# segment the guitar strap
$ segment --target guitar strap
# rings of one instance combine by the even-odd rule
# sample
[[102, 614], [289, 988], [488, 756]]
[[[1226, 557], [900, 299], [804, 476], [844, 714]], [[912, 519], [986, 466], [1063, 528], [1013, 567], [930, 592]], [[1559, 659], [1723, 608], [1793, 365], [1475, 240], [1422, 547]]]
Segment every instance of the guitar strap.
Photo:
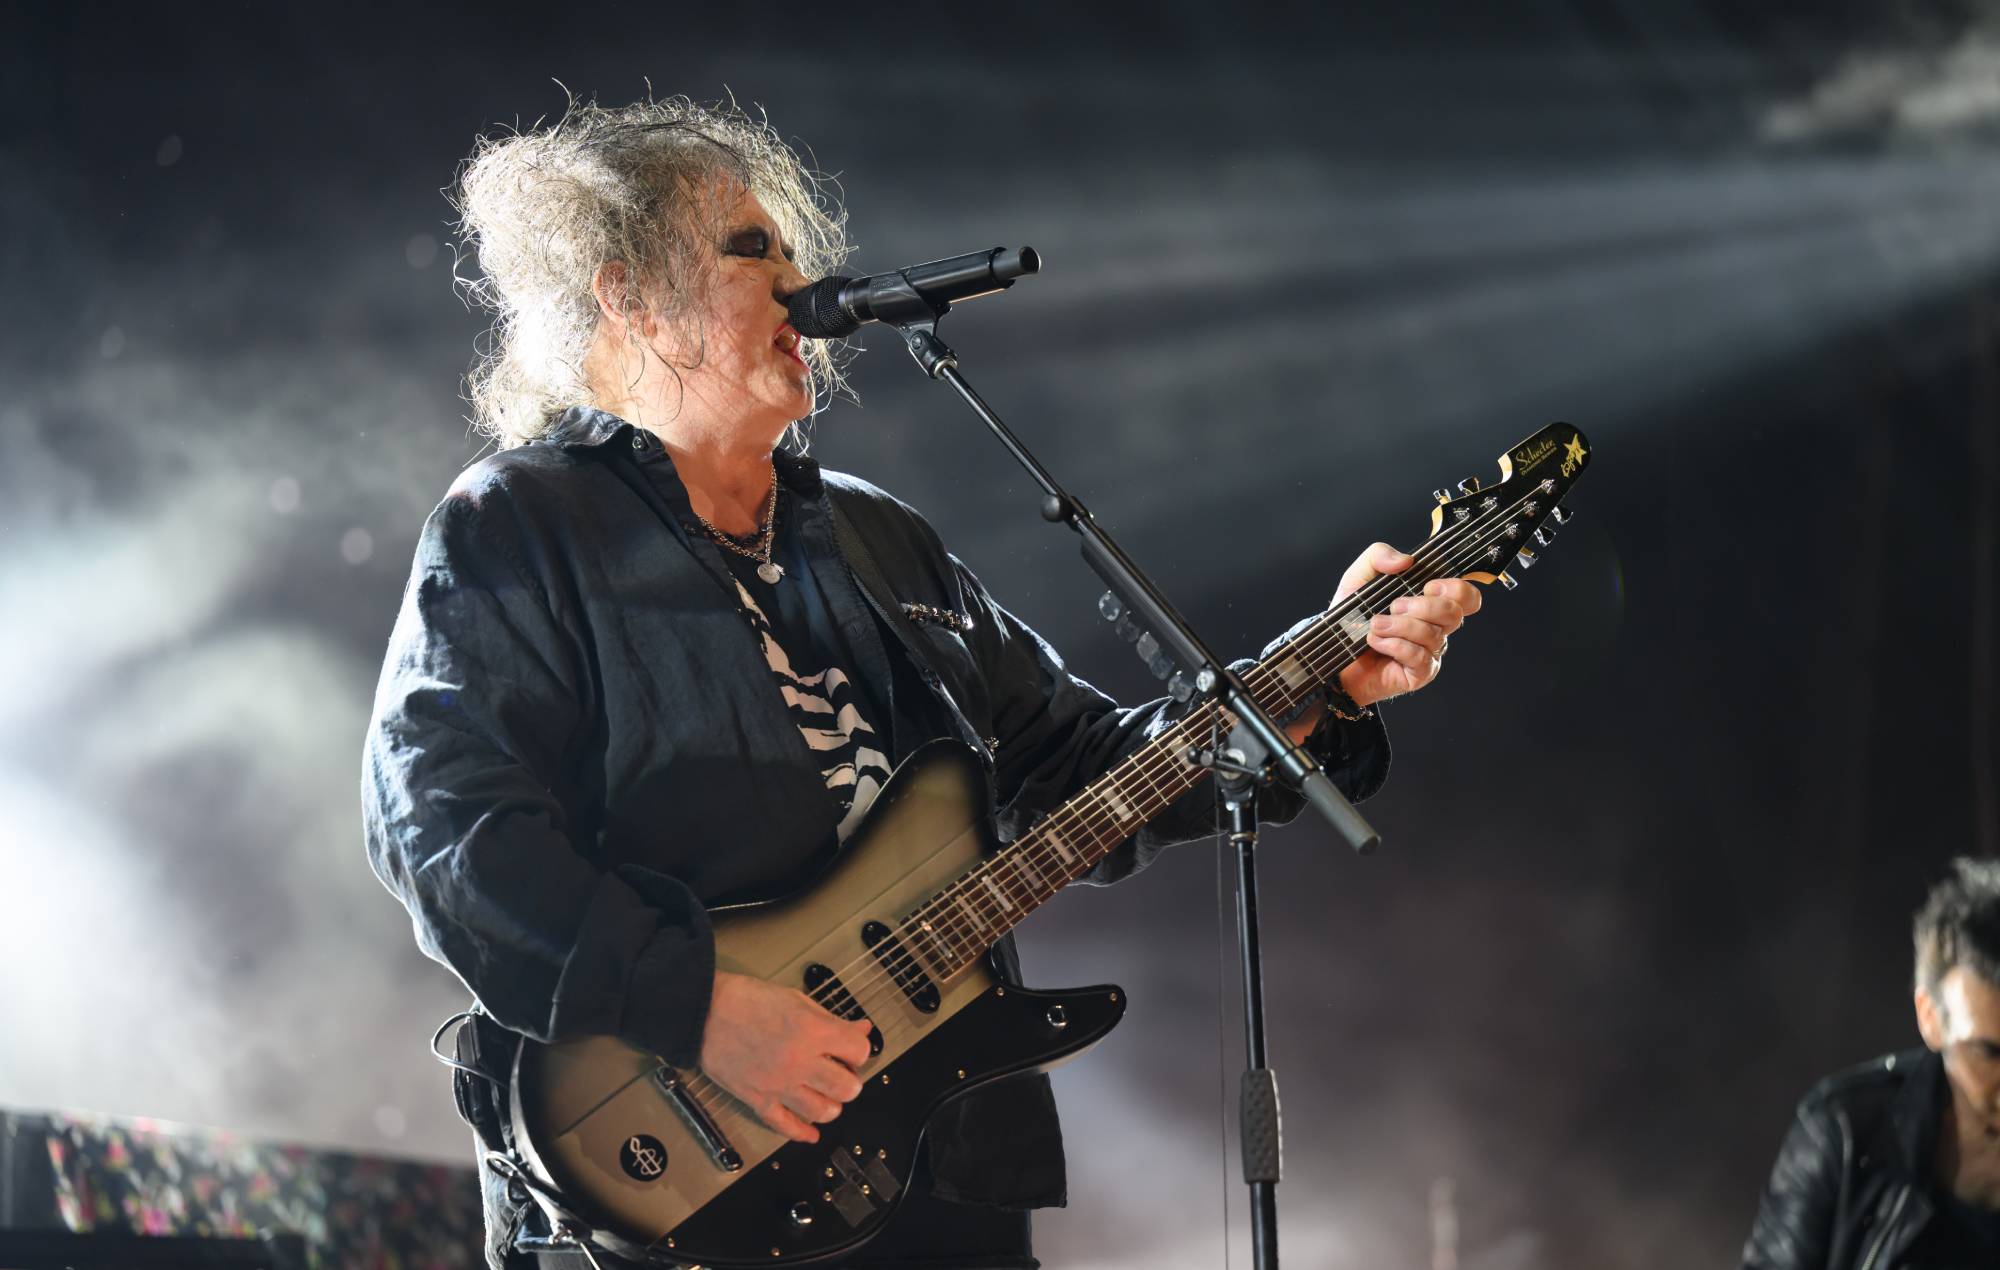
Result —
[[829, 484], [828, 492], [837, 545], [861, 587], [913, 654], [923, 657], [924, 641], [916, 637], [916, 630], [864, 540], [841, 505], [842, 493]]

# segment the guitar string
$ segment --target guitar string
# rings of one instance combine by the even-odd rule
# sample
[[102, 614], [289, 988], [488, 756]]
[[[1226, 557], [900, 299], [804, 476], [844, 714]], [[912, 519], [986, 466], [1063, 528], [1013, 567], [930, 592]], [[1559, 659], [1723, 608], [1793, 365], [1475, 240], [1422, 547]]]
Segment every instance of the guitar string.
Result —
[[[911, 918], [922, 918], [927, 910], [948, 904], [963, 908], [968, 897], [980, 916], [1007, 922], [1006, 913], [989, 906], [978, 887], [986, 886], [989, 891], [998, 890], [1010, 900], [1027, 900], [1031, 906], [1038, 906], [1060, 890], [1062, 886], [1048, 887], [1046, 880], [1050, 871], [1061, 879], [1070, 861], [1055, 862], [1051, 857], [1057, 853], [1053, 846], [1037, 851], [1032, 839], [1027, 839], [966, 874], [912, 912]], [[1337, 629], [1329, 633], [1324, 627], [1337, 627], [1347, 614], [1339, 610], [1328, 610], [1328, 618], [1280, 650], [1302, 661], [1316, 661], [1331, 645], [1338, 646], [1349, 660], [1365, 645], [1365, 639], [1356, 641]], [[1155, 755], [1139, 755], [1129, 771], [1112, 773], [1107, 785], [1120, 796], [1136, 792], [1126, 787], [1132, 783], [1128, 778], [1135, 776], [1145, 779], [1148, 788], [1139, 792], [1143, 796], [1156, 796], [1161, 792], [1156, 781], [1157, 765], [1146, 762]], [[1065, 805], [1030, 832], [1041, 832], [1046, 829], [1081, 828], [1094, 833], [1099, 826], [1087, 820], [1079, 821], [1071, 806]], [[1455, 523], [1452, 532], [1440, 535], [1425, 545], [1430, 548], [1449, 542], [1488, 518], [1503, 518], [1512, 508], [1502, 510], [1497, 508], [1477, 518]], [[1408, 592], [1410, 574], [1423, 572], [1419, 569], [1372, 579], [1370, 586], [1381, 583], [1385, 590], [1400, 587]], [[1270, 679], [1275, 672], [1271, 664], [1253, 667], [1246, 677]], [[1203, 709], [1176, 723], [1197, 722], [1212, 711]], [[1011, 879], [999, 878], [999, 867], [1003, 865], [1014, 868], [1016, 876]], [[1021, 875], [1017, 865], [1025, 862], [1034, 875], [1033, 880]], [[1368, 587], [1364, 587], [1355, 594], [1363, 600], [1380, 599], [1380, 595], [1367, 595]], [[950, 937], [951, 931], [938, 932], [935, 921], [930, 928], [920, 928], [934, 937], [940, 933]], [[979, 939], [991, 940], [991, 931], [983, 929], [972, 933]], [[1057, 825], [1057, 817], [1071, 811], [1068, 825]], [[1164, 733], [1148, 744], [1149, 750], [1159, 745], [1168, 735]], [[1156, 809], [1134, 818], [1140, 823], [1158, 813]], [[1113, 810], [1113, 824], [1120, 824], [1124, 819]], [[1179, 750], [1174, 750], [1174, 766], [1179, 766]], [[1121, 796], [1120, 801], [1130, 805], [1133, 799]], [[1102, 822], [1101, 812], [1110, 808], [1102, 808], [1094, 820]], [[1107, 800], [1099, 796], [1093, 800], [1101, 804]], [[984, 950], [975, 945], [974, 956]], [[1342, 607], [1350, 610], [1357, 606], [1349, 604]], [[1272, 663], [1278, 662], [1278, 655], [1274, 653]], [[1422, 560], [1421, 550], [1413, 555]], [[1286, 701], [1287, 709], [1296, 701]], [[1252, 692], [1261, 699], [1264, 693]], [[924, 969], [918, 957], [918, 969]], [[952, 895], [961, 890], [963, 895]]]
[[[1145, 777], [1152, 794], [1159, 797], [1158, 779], [1163, 773], [1167, 775], [1169, 787], [1174, 783], [1173, 778], [1179, 775], [1184, 788], [1171, 796], [1178, 797], [1199, 783], [1200, 775], [1188, 780], [1186, 775], [1192, 770], [1178, 756], [1185, 750], [1179, 743], [1186, 736], [1174, 735], [1195, 730], [1195, 726], [1205, 722], [1212, 726], [1216, 715], [1226, 713], [1211, 702], [1204, 708], [1179, 721], [1148, 745], [1149, 754], [1140, 756], [1141, 762], [1131, 764], [1131, 772], [1112, 772], [1112, 784], [1125, 785], [1127, 776], [1138, 775]], [[1351, 602], [1341, 610], [1329, 610], [1327, 618], [1315, 624], [1314, 628], [1279, 651], [1296, 653], [1300, 649], [1310, 646], [1317, 652], [1324, 652], [1330, 646], [1341, 648], [1349, 661], [1366, 641], [1353, 641], [1342, 632], [1331, 631], [1327, 628], [1337, 628], [1339, 619], [1352, 613], [1360, 605]], [[847, 988], [846, 996], [858, 1007], [857, 992], [868, 993], [894, 977], [897, 969], [907, 970], [914, 964], [919, 971], [925, 969], [912, 955], [905, 953], [900, 967], [890, 966], [884, 958], [884, 970], [865, 980], [856, 980], [856, 986], [850, 989], [843, 979], [825, 986], [829, 988]], [[721, 1117], [730, 1127], [740, 1129], [749, 1121], [761, 1122], [740, 1101], [718, 1086], [703, 1073], [697, 1072], [700, 1090], [690, 1089], [691, 1093], [699, 1094], [711, 1089], [726, 1096], [726, 1104]], [[1358, 590], [1354, 599], [1358, 599], [1371, 590], [1378, 591], [1371, 599], [1381, 599], [1383, 594], [1398, 587], [1408, 591], [1408, 582], [1412, 575], [1423, 573], [1423, 569], [1413, 568], [1394, 575], [1383, 575]], [[882, 1034], [886, 1048], [891, 1037], [901, 1040], [905, 1033], [922, 1031], [922, 1020], [914, 1020], [904, 1023], [892, 1017], [885, 1028], [880, 1017], [870, 1016], [872, 1025]], [[1503, 519], [1533, 496], [1532, 492], [1505, 509], [1489, 509], [1486, 514], [1459, 523], [1466, 533], [1471, 533], [1480, 522]], [[994, 860], [986, 862], [978, 869], [968, 871], [968, 875], [923, 906], [918, 911], [933, 907], [945, 896], [958, 889], [961, 883], [969, 885], [972, 876], [1017, 853], [1011, 850]], [[1104, 812], [1109, 808], [1101, 808], [1087, 817], [1077, 817], [1072, 805], [1067, 804], [1056, 813], [1070, 812], [1070, 820], [1079, 820], [1094, 833], [1098, 831], [1095, 822], [1102, 823], [1106, 818]], [[972, 960], [976, 960], [991, 944], [996, 937], [986, 928], [987, 922], [981, 918], [981, 935], [985, 940], [984, 946], [976, 946]], [[1109, 819], [1112, 830], [1120, 835], [1116, 841], [1122, 841], [1130, 835], [1120, 818], [1113, 814]], [[1486, 551], [1486, 544], [1480, 543], [1480, 549], [1449, 567], [1455, 569], [1467, 567]], [[1455, 531], [1449, 535], [1441, 534], [1425, 545], [1433, 548], [1440, 544], [1465, 535]], [[1270, 678], [1271, 665], [1258, 665], [1245, 677]], [[937, 978], [947, 982], [967, 966], [959, 966], [942, 973], [933, 971]], [[1012, 927], [997, 910], [985, 910], [997, 920], [1001, 933]], [[1030, 911], [1059, 891], [1059, 887], [1050, 890], [1049, 896], [1036, 898], [1031, 906]], [[1099, 859], [1109, 851], [1100, 852], [1096, 844], [1085, 851]], [[1135, 827], [1158, 813], [1154, 810], [1146, 813], [1135, 822]], [[858, 959], [847, 967], [850, 972], [854, 965], [863, 965], [865, 961]], [[1424, 553], [1424, 549], [1411, 553], [1421, 561]], [[1253, 694], [1261, 698], [1265, 695], [1253, 686]], [[711, 1118], [715, 1118], [715, 1108], [708, 1108]], [[975, 901], [984, 910], [984, 899]], [[744, 1107], [742, 1112], [736, 1111], [737, 1107]], [[1174, 741], [1172, 745], [1164, 744], [1169, 740]], [[1432, 576], [1445, 576], [1440, 572]], [[968, 892], [976, 897], [978, 892]]]
[[[809, 995], [825, 1008], [842, 993], [858, 1008], [861, 995], [869, 995], [887, 983], [913, 970], [937, 981], [948, 982], [984, 954], [998, 938], [987, 927], [996, 926], [1002, 935], [1020, 918], [1011, 922], [971, 886], [977, 881], [991, 883], [991, 867], [1015, 857], [1035, 854], [1034, 836], [1043, 836], [1060, 816], [1069, 822], [1062, 827], [1074, 832], [1080, 828], [1090, 835], [1102, 834], [1107, 827], [1119, 836], [1112, 846], [1130, 836], [1123, 819], [1086, 791], [1035, 826], [1029, 841], [1018, 844], [967, 873], [912, 912], [911, 920], [948, 902], [963, 913], [970, 898], [971, 916], [981, 924], [980, 932], [965, 932], [971, 955], [964, 964], [951, 967], [927, 967], [898, 939], [899, 958], [858, 958]], [[1556, 491], [1544, 488], [1544, 481], [1504, 508], [1496, 505], [1456, 523], [1450, 531], [1441, 532], [1411, 553], [1419, 565], [1396, 574], [1379, 575], [1348, 598], [1347, 603], [1328, 610], [1308, 631], [1276, 652], [1268, 662], [1252, 668], [1245, 678], [1269, 679], [1282, 654], [1316, 661], [1319, 655], [1337, 647], [1349, 661], [1365, 646], [1365, 639], [1354, 641], [1341, 627], [1341, 620], [1363, 607], [1362, 601], [1372, 602], [1399, 588], [1410, 593], [1409, 580], [1436, 562], [1437, 548], [1476, 533], [1482, 524], [1504, 520], [1538, 492], [1556, 498]], [[1107, 784], [1117, 787], [1129, 785], [1131, 776], [1142, 778], [1148, 787], [1145, 793], [1159, 799], [1163, 794], [1160, 777], [1165, 777], [1169, 791], [1177, 775], [1183, 778], [1185, 787], [1168, 795], [1170, 802], [1198, 784], [1205, 771], [1186, 781], [1187, 773], [1198, 772], [1183, 760], [1185, 734], [1227, 712], [1212, 701], [1167, 728], [1121, 770], [1113, 771]], [[886, 1047], [889, 1037], [922, 1028], [922, 1020], [901, 1023], [891, 1018], [889, 1028], [871, 1016], [871, 1023], [882, 1033]], [[1483, 540], [1474, 552], [1445, 567], [1451, 571], [1467, 567], [1488, 551]], [[1109, 852], [1092, 843], [1077, 858], [1091, 855], [1090, 868]], [[1029, 912], [1061, 890], [1057, 887], [1031, 901]], [[1099, 803], [1099, 807], [1079, 815], [1078, 804]], [[704, 1089], [714, 1083], [697, 1069], [697, 1078]], [[861, 977], [852, 976], [856, 966], [867, 967], [873, 972]], [[1157, 808], [1135, 821], [1135, 827], [1159, 812]], [[1050, 851], [1040, 852], [1041, 864], [1049, 863]], [[908, 934], [912, 924], [907, 918], [901, 929]], [[938, 934], [936, 921], [926, 933]], [[1030, 898], [1015, 890], [1015, 900]], [[943, 933], [949, 938], [955, 934], [948, 926]], [[1425, 581], [1446, 575], [1440, 570]], [[882, 967], [878, 970], [867, 965], [872, 960]], [[960, 897], [951, 898], [954, 891], [965, 891]], [[1131, 809], [1131, 798], [1120, 798]], [[731, 1115], [729, 1119], [740, 1122], [741, 1116]], [[1253, 685], [1253, 695], [1263, 698]], [[1121, 788], [1121, 795], [1135, 792]]]
[[[1045, 894], [1013, 892], [1014, 901], [1029, 900], [1027, 910], [1011, 920], [970, 886], [977, 880], [998, 890], [1001, 884], [992, 880], [996, 865], [1037, 854], [1033, 837], [1043, 836], [1058, 816], [1068, 815], [1071, 832], [1080, 827], [1093, 836], [1108, 830], [1119, 835], [1111, 844], [1115, 846], [1164, 808], [1155, 808], [1137, 820], [1132, 830], [1102, 799], [1085, 790], [1035, 827], [1028, 839], [975, 867], [914, 910], [899, 930], [907, 934], [912, 919], [947, 902], [964, 912], [969, 897], [982, 930], [966, 933], [971, 954], [964, 964], [950, 968], [928, 967], [906, 947], [911, 940], [897, 938], [900, 956], [893, 958], [857, 958], [808, 996], [835, 1014], [829, 1002], [844, 994], [858, 1009], [861, 997], [914, 970], [934, 982], [949, 982], [986, 952], [998, 938], [986, 929], [991, 924], [1003, 934], [1062, 889], [1060, 885]], [[1308, 630], [1245, 674], [1246, 684], [1261, 701], [1265, 695], [1248, 682], [1253, 678], [1268, 681], [1275, 673], [1273, 667], [1287, 656], [1316, 662], [1321, 654], [1337, 649], [1345, 656], [1340, 669], [1366, 646], [1366, 639], [1355, 640], [1340, 626], [1343, 619], [1397, 588], [1414, 595], [1408, 584], [1414, 576], [1423, 574], [1440, 547], [1478, 532], [1480, 524], [1504, 520], [1538, 493], [1556, 501], [1562, 491], [1545, 488], [1551, 481], [1544, 479], [1511, 504], [1489, 508], [1437, 534], [1411, 553], [1416, 565], [1399, 573], [1379, 575], [1347, 598], [1347, 603], [1330, 609]], [[1206, 774], [1184, 763], [1186, 735], [1226, 711], [1212, 701], [1171, 725], [1146, 745], [1146, 750], [1110, 774], [1105, 784], [1124, 787], [1135, 775], [1146, 782], [1145, 795], [1174, 801], [1196, 786]], [[903, 1022], [892, 1018], [887, 1026], [870, 1014], [870, 1022], [883, 1036], [885, 1049], [891, 1037], [922, 1031], [922, 1019]], [[1472, 553], [1423, 579], [1427, 582], [1472, 565], [1488, 552], [1489, 544], [1481, 541]], [[691, 1094], [711, 1089], [728, 1094], [697, 1068], [694, 1079], [685, 1082]], [[1092, 868], [1107, 852], [1093, 843], [1075, 857], [1096, 856], [1088, 862]], [[723, 1113], [732, 1123], [741, 1125], [745, 1116], [733, 1110], [741, 1101], [729, 1094], [730, 1107]], [[1179, 790], [1172, 789], [1176, 777], [1185, 778], [1189, 772], [1201, 772]], [[1101, 806], [1081, 816], [1075, 808], [1088, 801]], [[870, 969], [873, 973], [847, 981], [856, 966]], [[1039, 863], [1047, 865], [1053, 851], [1042, 851]], [[1131, 797], [1120, 797], [1129, 809], [1137, 809]], [[963, 889], [966, 895], [951, 900], [951, 893]], [[925, 933], [937, 934], [935, 920]], [[868, 967], [872, 959], [881, 969]], [[714, 1119], [716, 1109], [705, 1108]], [[1046, 876], [1038, 866], [1036, 876]], [[1121, 795], [1134, 792], [1120, 788]]]
[[[858, 1008], [860, 994], [870, 994], [899, 975], [912, 969], [948, 983], [991, 947], [998, 938], [986, 929], [989, 916], [1003, 935], [1020, 917], [1011, 922], [996, 908], [989, 908], [978, 892], [969, 889], [975, 878], [991, 884], [989, 869], [1011, 857], [1028, 854], [1021, 849], [1034, 847], [1032, 841], [1020, 844], [970, 871], [912, 913], [913, 917], [944, 902], [950, 893], [963, 887], [972, 898], [982, 930], [968, 933], [973, 942], [972, 957], [964, 964], [947, 970], [928, 968], [906, 950], [895, 965], [887, 958], [874, 958], [883, 968], [849, 985], [846, 978], [856, 966], [867, 966], [868, 958], [858, 958], [810, 996], [832, 1012], [827, 1002], [841, 992]], [[1364, 598], [1372, 601], [1399, 587], [1409, 593], [1410, 577], [1426, 571], [1419, 566], [1395, 574], [1379, 575], [1354, 593], [1345, 605], [1331, 609], [1299, 638], [1275, 652], [1269, 662], [1253, 667], [1245, 678], [1269, 679], [1281, 653], [1298, 657], [1305, 648], [1314, 650], [1305, 656], [1312, 660], [1330, 648], [1339, 648], [1350, 661], [1365, 644], [1365, 638], [1356, 642], [1340, 628], [1340, 620], [1355, 613]], [[1170, 790], [1176, 776], [1183, 778], [1184, 788], [1169, 795], [1169, 801], [1179, 797], [1198, 784], [1205, 772], [1187, 781], [1186, 774], [1200, 770], [1189, 767], [1181, 757], [1186, 748], [1178, 743], [1187, 738], [1182, 734], [1196, 730], [1195, 724], [1212, 723], [1215, 715], [1228, 713], [1212, 701], [1177, 722], [1147, 745], [1147, 753], [1134, 756], [1139, 762], [1128, 761], [1129, 771], [1113, 770], [1108, 783], [1117, 786], [1126, 784], [1128, 776], [1143, 776], [1149, 787], [1146, 792], [1157, 798], [1163, 795], [1158, 778], [1165, 776]], [[1424, 559], [1425, 554], [1475, 532], [1481, 523], [1505, 519], [1539, 492], [1554, 498], [1558, 492], [1544, 487], [1551, 482], [1544, 481], [1504, 508], [1497, 505], [1457, 523], [1450, 532], [1440, 533], [1410, 554], [1422, 565], [1433, 563]], [[1120, 835], [1112, 845], [1130, 836], [1123, 819], [1103, 806], [1081, 818], [1075, 811], [1076, 805], [1088, 801], [1103, 804], [1101, 797], [1087, 799], [1081, 794], [1046, 819], [1031, 832], [1039, 834], [1057, 817], [1066, 813], [1090, 833], [1100, 833], [1107, 821], [1111, 831]], [[922, 1030], [922, 1019], [903, 1023], [892, 1018], [886, 1028], [880, 1019], [869, 1016], [872, 1024], [882, 1034], [886, 1049], [889, 1037]], [[1473, 553], [1447, 566], [1450, 571], [1468, 567], [1489, 549], [1483, 541]], [[1107, 853], [1095, 844], [1085, 848], [1085, 854], [1097, 856], [1089, 862], [1092, 866]], [[703, 1090], [711, 1086], [725, 1094], [705, 1073], [696, 1072]], [[1057, 886], [1046, 896], [1033, 897], [1028, 912], [1061, 890]], [[743, 1116], [732, 1111], [725, 1113], [732, 1123], [742, 1124]], [[1157, 808], [1135, 821], [1135, 827], [1159, 812]], [[963, 910], [964, 898], [950, 901]], [[740, 1101], [730, 1095], [730, 1104], [740, 1105]], [[1436, 572], [1427, 581], [1446, 575]], [[1015, 891], [1016, 899], [1030, 898]], [[1264, 696], [1253, 687], [1253, 696]], [[1121, 799], [1130, 807], [1131, 799]]]
[[[1045, 836], [1050, 829], [1084, 830], [1087, 836], [1100, 832], [1107, 819], [1114, 829], [1122, 829], [1127, 818], [1119, 815], [1102, 795], [1088, 798], [1080, 795], [1034, 828], [1026, 839], [971, 870], [911, 912], [910, 919], [923, 919], [928, 911], [949, 905], [962, 911], [969, 908], [982, 929], [973, 932], [972, 956], [981, 955], [995, 936], [989, 926], [998, 921], [1002, 934], [1020, 919], [1010, 919], [1005, 910], [1026, 902], [1031, 910], [1060, 891], [1061, 885], [1049, 887], [1046, 879], [1051, 872], [1061, 879], [1065, 867], [1075, 868], [1071, 861], [1056, 862], [1054, 846], [1034, 842], [1035, 835]], [[1173, 733], [1199, 730], [1199, 725], [1216, 712], [1215, 703], [1205, 703], [1204, 707], [1177, 722], [1147, 745], [1147, 752], [1134, 756], [1126, 765], [1129, 770], [1114, 771], [1104, 784], [1110, 786], [1129, 809], [1148, 798], [1181, 797], [1187, 789], [1162, 789], [1159, 779], [1163, 766], [1169, 773], [1184, 768], [1183, 747], [1163, 743], [1183, 739]], [[1251, 668], [1246, 677], [1270, 680], [1281, 652], [1302, 661], [1315, 661], [1331, 647], [1338, 647], [1348, 661], [1365, 645], [1365, 639], [1356, 641], [1338, 629], [1343, 612], [1330, 609], [1326, 617], [1336, 619], [1315, 624], [1317, 628], [1334, 627], [1333, 632], [1312, 628], [1273, 655], [1272, 663]], [[956, 972], [941, 965], [926, 965], [924, 958], [910, 952], [889, 970], [943, 971], [942, 978]], [[1409, 592], [1409, 575], [1425, 571], [1416, 568], [1397, 574], [1380, 576], [1355, 594], [1362, 595], [1378, 582], [1388, 589], [1400, 587]], [[920, 920], [905, 920], [904, 929], [912, 933], [919, 928], [935, 939], [940, 934], [949, 939], [955, 932], [933, 921], [925, 928]], [[1455, 531], [1489, 519], [1504, 519], [1514, 508], [1496, 509], [1454, 526]], [[1015, 867], [1024, 861], [1042, 885], [1037, 886]], [[1140, 824], [1158, 814], [1158, 807], [1129, 818]], [[1100, 805], [1087, 815], [1079, 815], [1075, 807], [1088, 801]], [[1431, 540], [1429, 547], [1463, 536], [1457, 531]], [[863, 981], [871, 988], [880, 985], [882, 975]], [[1014, 871], [1012, 879], [999, 875], [1003, 866]], [[1145, 789], [1133, 789], [1135, 777], [1144, 783]], [[989, 903], [988, 892], [1004, 898]], [[1057, 824], [1058, 817], [1065, 817], [1067, 823]], [[887, 965], [889, 958], [874, 958]], [[1186, 788], [1199, 783], [1199, 775]], [[1253, 695], [1263, 698], [1264, 694], [1253, 690]], [[866, 960], [857, 960], [856, 965], [866, 965]], [[1363, 598], [1379, 599], [1380, 594]], [[1286, 709], [1296, 702], [1286, 701]], [[1532, 492], [1520, 501], [1532, 498]], [[1162, 764], [1162, 757], [1172, 760]]]

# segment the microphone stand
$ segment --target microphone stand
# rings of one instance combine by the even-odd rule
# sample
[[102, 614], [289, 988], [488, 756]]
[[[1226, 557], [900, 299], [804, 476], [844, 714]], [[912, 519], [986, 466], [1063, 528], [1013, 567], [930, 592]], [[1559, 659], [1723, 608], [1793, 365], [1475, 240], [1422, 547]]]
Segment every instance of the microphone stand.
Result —
[[898, 331], [912, 357], [930, 378], [949, 383], [1042, 489], [1041, 514], [1048, 522], [1065, 524], [1080, 536], [1083, 559], [1102, 577], [1114, 595], [1193, 676], [1196, 689], [1215, 696], [1232, 720], [1228, 740], [1220, 750], [1191, 750], [1187, 761], [1216, 771], [1231, 820], [1229, 839], [1238, 852], [1238, 920], [1248, 1064], [1240, 1090], [1241, 1147], [1253, 1216], [1253, 1254], [1256, 1270], [1276, 1270], [1278, 1263], [1275, 1187], [1281, 1172], [1279, 1109], [1275, 1074], [1267, 1066], [1255, 865], [1257, 787], [1276, 779], [1301, 794], [1354, 850], [1366, 853], [1379, 845], [1379, 836], [1305, 750], [1286, 734], [1249, 692], [1239, 675], [1210, 651], [1154, 585], [1081, 503], [1068, 494], [961, 375], [955, 352], [935, 334], [950, 304], [926, 298], [904, 279], [901, 287], [886, 281], [873, 296], [873, 317]]

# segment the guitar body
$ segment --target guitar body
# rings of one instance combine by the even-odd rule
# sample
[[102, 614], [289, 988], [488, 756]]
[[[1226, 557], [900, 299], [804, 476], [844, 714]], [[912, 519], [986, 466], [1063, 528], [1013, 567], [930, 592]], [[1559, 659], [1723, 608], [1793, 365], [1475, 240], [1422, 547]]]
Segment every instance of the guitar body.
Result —
[[882, 1228], [908, 1185], [925, 1124], [945, 1101], [1005, 1077], [1052, 1067], [1099, 1041], [1123, 1017], [1124, 995], [1111, 986], [1047, 994], [1001, 984], [983, 959], [938, 983], [894, 943], [894, 929], [927, 899], [976, 867], [995, 845], [987, 813], [983, 772], [965, 747], [943, 741], [924, 747], [899, 766], [836, 861], [809, 891], [779, 902], [712, 913], [718, 968], [828, 996], [825, 971], [838, 973], [842, 1012], [866, 1014], [881, 1048], [860, 1070], [864, 1091], [808, 1146], [764, 1128], [747, 1106], [704, 1078], [608, 1036], [522, 1047], [511, 1098], [516, 1143], [532, 1171], [586, 1221], [661, 1259], [721, 1267], [813, 1263], [852, 1253]]

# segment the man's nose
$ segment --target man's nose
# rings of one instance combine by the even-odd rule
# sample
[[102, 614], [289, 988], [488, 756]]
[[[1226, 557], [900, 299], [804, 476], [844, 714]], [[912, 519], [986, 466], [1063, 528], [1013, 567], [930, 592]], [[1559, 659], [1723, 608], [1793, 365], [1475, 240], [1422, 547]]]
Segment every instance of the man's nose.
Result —
[[809, 285], [809, 281], [793, 261], [785, 261], [776, 272], [773, 291], [774, 297], [781, 303], [786, 302], [794, 295], [803, 290]]

